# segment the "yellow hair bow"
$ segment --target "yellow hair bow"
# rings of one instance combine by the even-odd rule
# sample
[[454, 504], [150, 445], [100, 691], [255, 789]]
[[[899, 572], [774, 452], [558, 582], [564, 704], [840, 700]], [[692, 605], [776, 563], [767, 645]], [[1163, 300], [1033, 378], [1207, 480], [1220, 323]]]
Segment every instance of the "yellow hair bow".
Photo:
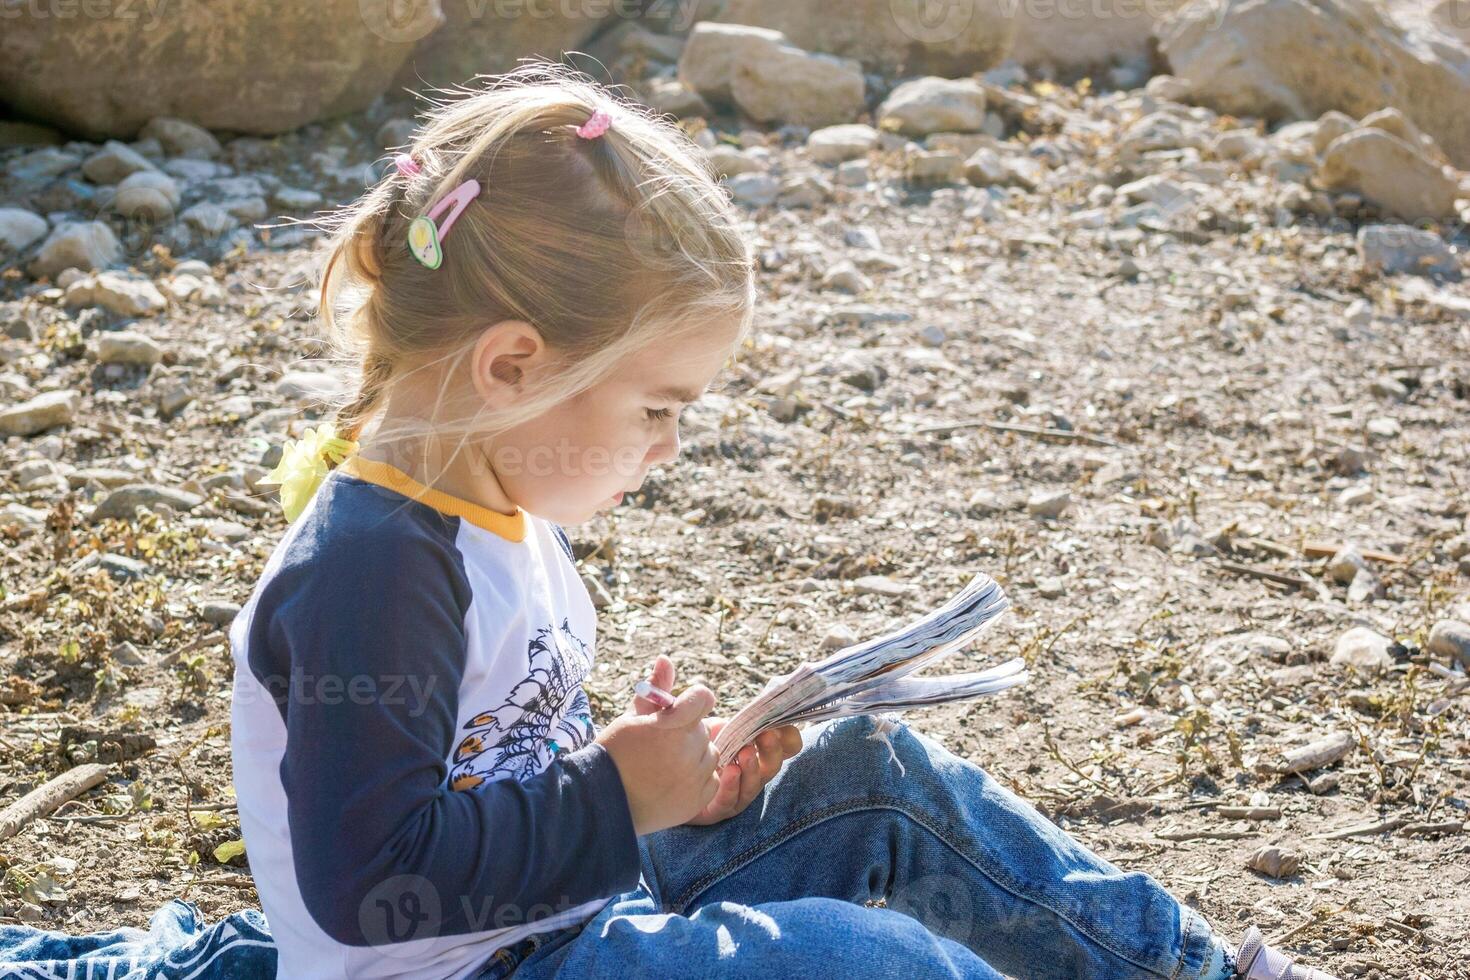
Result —
[[327, 461], [339, 463], [359, 448], [358, 442], [338, 437], [332, 423], [325, 423], [315, 429], [307, 428], [300, 440], [285, 440], [281, 458], [275, 468], [257, 483], [279, 486], [281, 503], [288, 523], [296, 521], [329, 471]]

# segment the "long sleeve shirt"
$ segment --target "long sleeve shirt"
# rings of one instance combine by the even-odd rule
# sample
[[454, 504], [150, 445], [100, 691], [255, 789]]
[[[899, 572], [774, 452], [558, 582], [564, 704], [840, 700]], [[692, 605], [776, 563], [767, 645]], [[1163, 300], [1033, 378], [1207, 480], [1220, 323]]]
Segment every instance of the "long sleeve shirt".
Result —
[[249, 862], [279, 954], [279, 976], [293, 978], [469, 977], [496, 950], [534, 933], [581, 922], [639, 881], [639, 852], [626, 796], [612, 757], [597, 743], [583, 683], [594, 662], [595, 613], [562, 528], [520, 510], [510, 516], [425, 487], [386, 463], [353, 456], [329, 474], [274, 550], [254, 591], [229, 631], [233, 658], [232, 753], [239, 812]]

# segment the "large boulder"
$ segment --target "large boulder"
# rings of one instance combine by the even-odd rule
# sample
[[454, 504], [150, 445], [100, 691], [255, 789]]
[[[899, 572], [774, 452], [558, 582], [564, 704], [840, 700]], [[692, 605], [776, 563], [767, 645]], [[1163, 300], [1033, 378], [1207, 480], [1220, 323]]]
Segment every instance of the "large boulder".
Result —
[[[515, 68], [519, 58], [536, 56], [559, 61], [564, 53], [580, 48], [600, 27], [612, 11], [625, 9], [618, 3], [540, 3], [535, 0], [513, 0], [507, 3], [489, 3], [484, 0], [426, 0], [426, 4], [442, 10], [444, 25], [436, 30], [420, 16], [421, 42], [402, 66], [396, 84], [418, 90], [427, 86], [460, 85], [476, 75], [500, 73]], [[384, 0], [401, 8], [420, 8], [420, 1]]]
[[1459, 192], [1459, 181], [1455, 172], [1423, 154], [1420, 149], [1394, 134], [1370, 125], [1337, 137], [1327, 148], [1317, 173], [1317, 180], [1326, 190], [1355, 191], [1389, 215], [1412, 221], [1453, 219], [1456, 215], [1455, 202]]
[[1184, 4], [1185, 0], [1091, 0], [1087, 3], [1051, 0], [1043, 3], [1023, 2], [1015, 4], [1017, 28], [1009, 58], [1025, 66], [1052, 66], [1065, 75], [1080, 73], [1122, 62], [1150, 60], [1154, 51], [1154, 35], [1160, 19]]
[[793, 44], [805, 49], [855, 58], [869, 68], [900, 74], [968, 75], [999, 63], [1007, 56], [1016, 33], [1015, 0], [968, 0], [937, 3], [933, 0], [853, 0], [837, 5], [796, 0], [729, 0], [718, 17], [720, 21], [768, 28], [782, 32]]
[[[385, 91], [418, 37], [403, 38], [395, 26], [398, 0], [327, 0], [311, 3], [277, 0], [240, 3], [223, 0], [194, 0], [181, 4], [132, 6], [132, 16], [7, 16], [0, 32], [0, 99], [14, 109], [92, 140], [134, 137], [145, 123], [158, 116], [180, 117], [212, 129], [269, 134], [287, 131], [319, 118], [361, 109]], [[411, 4], [439, 21], [437, 0]]]
[[1470, 46], [1431, 18], [1410, 20], [1367, 0], [1192, 0], [1159, 26], [1158, 42], [1172, 73], [1185, 81], [1192, 100], [1233, 115], [1262, 117], [1272, 121], [1316, 118], [1331, 109], [1359, 118], [1391, 105], [1434, 138], [1458, 167], [1470, 165]]
[[737, 65], [758, 56], [767, 55], [788, 41], [779, 31], [743, 25], [701, 22], [695, 25], [681, 54], [677, 69], [679, 78], [703, 98], [715, 104], [727, 105], [733, 101], [732, 86]]
[[820, 126], [849, 122], [865, 109], [865, 82], [861, 64], [855, 60], [806, 51], [784, 44], [767, 47], [758, 45], [752, 52], [752, 56], [736, 64], [731, 82], [732, 99], [745, 114], [758, 121]]

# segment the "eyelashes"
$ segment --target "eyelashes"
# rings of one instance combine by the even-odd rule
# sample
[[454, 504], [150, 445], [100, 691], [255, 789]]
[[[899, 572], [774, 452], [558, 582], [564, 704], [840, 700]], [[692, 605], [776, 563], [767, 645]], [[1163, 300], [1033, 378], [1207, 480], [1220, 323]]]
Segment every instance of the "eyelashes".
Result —
[[647, 416], [650, 421], [663, 421], [669, 419], [673, 414], [672, 410], [667, 408], [661, 408], [659, 409], [646, 409]]

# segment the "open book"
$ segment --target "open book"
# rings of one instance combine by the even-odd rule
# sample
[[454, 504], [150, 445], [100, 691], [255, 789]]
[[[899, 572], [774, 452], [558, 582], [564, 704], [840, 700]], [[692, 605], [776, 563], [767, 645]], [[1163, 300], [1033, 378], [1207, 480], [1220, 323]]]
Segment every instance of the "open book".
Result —
[[935, 676], [909, 676], [970, 643], [1009, 607], [1009, 600], [1000, 586], [985, 574], [977, 574], [966, 587], [942, 606], [896, 631], [840, 650], [818, 662], [802, 664], [791, 673], [770, 679], [760, 694], [728, 721], [714, 741], [721, 767], [732, 760], [740, 748], [762, 732], [777, 726], [857, 714], [895, 712], [915, 707], [992, 694], [1026, 681], [1026, 663], [1018, 657], [982, 672]]

